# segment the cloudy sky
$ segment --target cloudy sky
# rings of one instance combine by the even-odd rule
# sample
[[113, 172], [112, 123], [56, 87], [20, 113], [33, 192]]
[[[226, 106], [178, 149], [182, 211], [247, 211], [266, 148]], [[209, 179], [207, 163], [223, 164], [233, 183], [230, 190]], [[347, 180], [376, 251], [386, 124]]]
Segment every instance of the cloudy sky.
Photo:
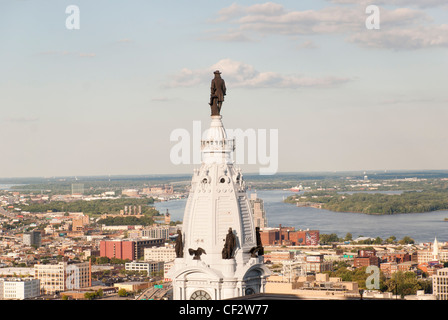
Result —
[[[200, 121], [203, 131], [209, 126], [209, 89], [214, 70], [220, 69], [228, 89], [222, 112], [225, 128], [247, 130], [278, 130], [278, 172], [307, 172], [311, 171], [448, 169], [448, 7], [445, 0], [380, 0], [372, 1], [338, 0], [282, 1], [274, 2], [197, 0], [193, 1], [109, 0], [5, 0], [0, 2], [0, 130], [1, 136], [0, 177], [182, 173], [191, 173], [194, 165], [173, 163], [169, 155], [176, 142], [170, 141], [171, 132], [180, 128], [190, 132], [192, 141], [194, 121]], [[380, 29], [368, 29], [366, 8], [373, 3], [379, 8]], [[79, 7], [79, 29], [68, 29], [65, 21], [73, 16], [65, 11], [70, 4]], [[263, 165], [258, 159], [256, 164], [240, 163], [245, 172], [258, 172]]]

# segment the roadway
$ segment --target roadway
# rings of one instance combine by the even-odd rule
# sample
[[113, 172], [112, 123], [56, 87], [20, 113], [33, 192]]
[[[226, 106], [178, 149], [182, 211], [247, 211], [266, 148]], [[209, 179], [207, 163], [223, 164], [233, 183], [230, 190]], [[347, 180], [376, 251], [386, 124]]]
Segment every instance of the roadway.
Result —
[[0, 207], [0, 215], [6, 216], [8, 218], [14, 219], [16, 218], [16, 214], [11, 212], [6, 211], [1, 205]]
[[136, 296], [136, 300], [160, 300], [164, 298], [167, 295], [168, 291], [172, 289], [172, 284], [170, 283], [164, 283], [161, 288], [160, 288], [153, 286], [145, 290], [142, 294], [137, 297]]

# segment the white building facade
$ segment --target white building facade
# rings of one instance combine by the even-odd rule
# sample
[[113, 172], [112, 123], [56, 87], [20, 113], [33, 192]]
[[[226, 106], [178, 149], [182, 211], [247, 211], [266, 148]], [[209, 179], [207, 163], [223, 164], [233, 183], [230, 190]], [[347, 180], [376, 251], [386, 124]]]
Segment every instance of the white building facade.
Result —
[[36, 297], [40, 295], [40, 280], [32, 278], [0, 278], [0, 300], [22, 300]]
[[163, 262], [173, 261], [176, 257], [175, 251], [174, 247], [170, 246], [163, 246], [159, 247], [144, 248], [144, 260], [147, 261], [165, 261]]
[[132, 261], [134, 262], [125, 263], [125, 270], [130, 271], [138, 271], [138, 272], [142, 271], [146, 271], [148, 276], [149, 276], [153, 273], [159, 272], [164, 270], [164, 262], [162, 261], [156, 261], [140, 262]]
[[437, 270], [437, 274], [432, 276], [433, 282], [433, 295], [435, 295], [437, 300], [448, 300], [448, 268], [444, 268]]
[[42, 292], [47, 294], [51, 294], [68, 290], [78, 289], [88, 287], [91, 285], [91, 267], [90, 262], [74, 263], [60, 262], [57, 264], [34, 264], [34, 278], [39, 279]]
[[418, 263], [426, 263], [434, 261], [444, 262], [448, 262], [448, 250], [439, 248], [439, 244], [436, 238], [435, 239], [431, 248], [423, 250], [419, 250], [417, 251], [417, 255]]

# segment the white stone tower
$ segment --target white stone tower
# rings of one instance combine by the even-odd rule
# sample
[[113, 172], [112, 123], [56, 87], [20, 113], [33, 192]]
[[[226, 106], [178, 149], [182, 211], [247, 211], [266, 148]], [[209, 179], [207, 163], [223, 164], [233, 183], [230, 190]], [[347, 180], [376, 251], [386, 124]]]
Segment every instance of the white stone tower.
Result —
[[[240, 169], [235, 167], [233, 160], [234, 140], [228, 138], [221, 119], [221, 115], [212, 115], [210, 128], [206, 139], [201, 141], [202, 164], [199, 170], [195, 168], [191, 184], [191, 188], [184, 213], [182, 236], [183, 244], [181, 256], [176, 258], [173, 266], [168, 275], [173, 280], [173, 300], [187, 300], [202, 299], [219, 300], [238, 297], [256, 293], [264, 293], [266, 278], [271, 274], [263, 263], [263, 257], [250, 252], [257, 247], [257, 234], [243, 176]], [[231, 257], [224, 257], [223, 249], [229, 233], [234, 233], [235, 248]], [[203, 249], [202, 254], [195, 256], [189, 251]]]
[[439, 261], [439, 245], [436, 237], [433, 244], [433, 260], [435, 261]]

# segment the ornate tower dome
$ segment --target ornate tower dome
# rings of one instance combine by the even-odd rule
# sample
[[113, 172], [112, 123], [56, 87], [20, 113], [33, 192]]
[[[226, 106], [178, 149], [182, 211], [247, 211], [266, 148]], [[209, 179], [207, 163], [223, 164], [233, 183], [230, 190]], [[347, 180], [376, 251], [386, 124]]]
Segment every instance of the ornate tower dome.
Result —
[[233, 158], [233, 152], [235, 148], [234, 139], [229, 139], [224, 128], [221, 115], [215, 112], [212, 105], [211, 123], [206, 139], [201, 141], [202, 164], [200, 168], [195, 170], [192, 179], [190, 192], [186, 204], [183, 221], [183, 230], [179, 234], [176, 252], [177, 256], [174, 265], [168, 275], [173, 281], [173, 298], [177, 300], [202, 299], [210, 299], [217, 300], [237, 297], [248, 294], [264, 292], [265, 280], [271, 273], [263, 264], [263, 250], [258, 232], [254, 225], [254, 221], [241, 170], [234, 165]]

